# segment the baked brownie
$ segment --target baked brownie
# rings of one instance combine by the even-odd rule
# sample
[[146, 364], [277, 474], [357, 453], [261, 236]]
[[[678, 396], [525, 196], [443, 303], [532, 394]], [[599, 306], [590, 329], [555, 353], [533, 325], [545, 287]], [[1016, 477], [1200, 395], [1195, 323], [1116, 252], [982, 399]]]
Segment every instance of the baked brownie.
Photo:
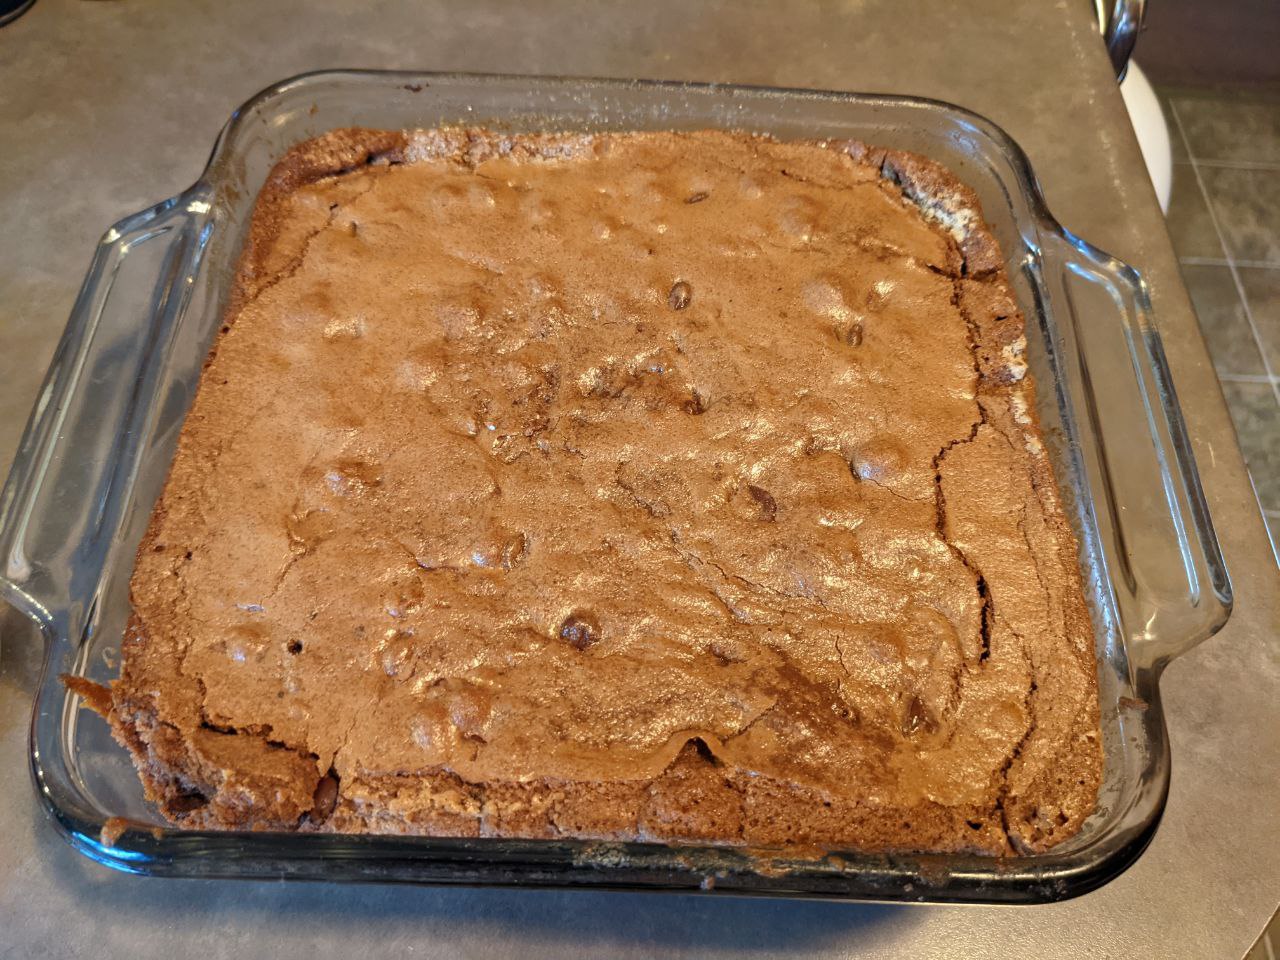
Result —
[[446, 128], [408, 133], [345, 129], [297, 146], [275, 169], [258, 200], [229, 311], [207, 364], [133, 574], [131, 619], [108, 712], [115, 734], [134, 754], [148, 796], [175, 823], [210, 828], [675, 840], [887, 850], [1037, 852], [1075, 833], [1094, 807], [1102, 767], [1093, 646], [1074, 544], [1040, 438], [1023, 357], [1023, 323], [974, 195], [930, 160], [848, 142], [789, 143], [725, 132], [534, 135]]

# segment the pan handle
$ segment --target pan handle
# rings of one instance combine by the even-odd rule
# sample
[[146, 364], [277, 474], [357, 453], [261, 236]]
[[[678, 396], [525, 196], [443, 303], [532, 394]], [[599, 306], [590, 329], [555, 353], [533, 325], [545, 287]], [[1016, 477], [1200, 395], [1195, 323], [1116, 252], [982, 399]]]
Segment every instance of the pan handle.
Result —
[[93, 602], [126, 499], [112, 493], [130, 486], [151, 411], [148, 400], [163, 369], [171, 338], [164, 334], [190, 294], [194, 269], [209, 232], [210, 206], [202, 190], [195, 188], [117, 223], [102, 238], [40, 390], [0, 498], [0, 597], [35, 619], [46, 632], [75, 638], [89, 625]]
[[1061, 368], [1058, 384], [1070, 384], [1060, 401], [1067, 405], [1082, 439], [1076, 450], [1079, 483], [1086, 495], [1077, 498], [1081, 509], [1090, 511], [1095, 542], [1081, 545], [1096, 554], [1094, 568], [1102, 570], [1117, 613], [1131, 669], [1159, 672], [1168, 661], [1209, 637], [1225, 624], [1233, 604], [1232, 588], [1200, 481], [1194, 454], [1154, 316], [1146, 283], [1136, 270], [1059, 228], [1042, 237], [1045, 291], [1056, 313], [1065, 313], [1054, 353]]

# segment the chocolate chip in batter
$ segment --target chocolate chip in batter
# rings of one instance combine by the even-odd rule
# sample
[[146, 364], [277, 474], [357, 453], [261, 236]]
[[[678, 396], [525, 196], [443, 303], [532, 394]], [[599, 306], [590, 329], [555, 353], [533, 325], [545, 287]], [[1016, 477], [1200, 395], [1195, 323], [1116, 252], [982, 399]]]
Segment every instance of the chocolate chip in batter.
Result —
[[313, 807], [310, 813], [310, 819], [315, 823], [321, 823], [327, 820], [332, 814], [336, 806], [339, 790], [339, 778], [335, 771], [331, 768], [329, 772], [319, 780], [313, 797]]
[[686, 309], [691, 303], [693, 295], [691, 285], [687, 282], [682, 280], [675, 283], [669, 292], [668, 303], [671, 309], [677, 311]]
[[863, 341], [863, 327], [861, 323], [857, 322], [850, 322], [852, 323], [837, 324], [835, 328], [835, 335], [840, 342], [846, 345], [856, 347], [861, 345]]
[[508, 571], [522, 562], [528, 554], [529, 548], [529, 538], [525, 533], [519, 532], [507, 540], [503, 547], [502, 556], [502, 567]]
[[760, 507], [762, 518], [768, 521], [775, 521], [778, 507], [775, 498], [766, 490], [758, 486], [749, 484], [747, 488], [751, 497]]
[[922, 730], [928, 733], [937, 732], [937, 722], [919, 696], [913, 696], [910, 702], [907, 713], [902, 722], [901, 728], [904, 735], [911, 736]]
[[574, 611], [563, 620], [558, 631], [560, 638], [578, 650], [585, 650], [599, 640], [600, 629], [597, 621], [590, 613], [583, 611]]
[[687, 413], [691, 415], [700, 415], [706, 411], [707, 407], [707, 403], [706, 399], [696, 388], [692, 388], [690, 392], [690, 398], [682, 404], [682, 409]]

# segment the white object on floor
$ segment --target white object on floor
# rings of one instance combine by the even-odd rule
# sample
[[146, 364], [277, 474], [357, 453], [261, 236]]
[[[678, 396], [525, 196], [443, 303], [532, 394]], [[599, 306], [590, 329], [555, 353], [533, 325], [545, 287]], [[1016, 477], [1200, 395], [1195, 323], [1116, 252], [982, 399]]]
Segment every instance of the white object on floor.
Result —
[[1170, 135], [1159, 102], [1151, 85], [1136, 63], [1130, 61], [1125, 78], [1119, 87], [1162, 210], [1167, 213], [1171, 190], [1172, 168]]
[[[1160, 104], [1150, 83], [1134, 61], [1130, 59], [1120, 89], [1162, 212], [1167, 213], [1171, 190], [1172, 168], [1170, 136]], [[1108, 17], [1108, 0], [1094, 0], [1100, 32], [1104, 32]]]

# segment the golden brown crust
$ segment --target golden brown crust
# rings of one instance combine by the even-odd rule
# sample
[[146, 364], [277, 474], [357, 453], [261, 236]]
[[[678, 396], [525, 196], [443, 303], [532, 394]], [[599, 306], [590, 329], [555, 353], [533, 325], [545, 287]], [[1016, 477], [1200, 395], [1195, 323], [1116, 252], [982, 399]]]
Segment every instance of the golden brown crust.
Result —
[[[281, 161], [259, 197], [230, 308], [139, 556], [121, 680], [112, 687], [112, 731], [134, 754], [147, 794], [171, 820], [202, 827], [672, 840], [893, 850], [1036, 852], [1072, 835], [1094, 807], [1101, 765], [1092, 641], [1071, 535], [1040, 440], [1021, 357], [1023, 324], [974, 195], [925, 158], [853, 144], [787, 144], [723, 134], [505, 137], [471, 129], [404, 133], [341, 130], [298, 146]], [[406, 322], [373, 354], [378, 321], [424, 297], [438, 305], [422, 341]], [[765, 308], [792, 312], [792, 340], [772, 344], [791, 364], [760, 367], [755, 347], [778, 328]], [[603, 552], [555, 539], [586, 511], [608, 528]], [[302, 484], [278, 534], [257, 505]], [[498, 386], [478, 408], [474, 389], [461, 383], [431, 391], [451, 369]], [[494, 208], [508, 231], [534, 231], [527, 251], [480, 222]], [[559, 205], [577, 218], [555, 243], [539, 245]], [[396, 472], [384, 452], [416, 447], [413, 473]], [[294, 379], [293, 415], [263, 383]], [[476, 243], [441, 247], [456, 222], [471, 223]], [[493, 357], [517, 346], [538, 361], [501, 367]], [[646, 615], [665, 628], [665, 638], [636, 643]], [[343, 394], [367, 381], [381, 390], [376, 404]], [[608, 201], [555, 180], [567, 170]], [[720, 456], [726, 476], [687, 471]], [[869, 354], [892, 383], [865, 380]], [[510, 340], [513, 319], [543, 332]], [[649, 372], [611, 358], [648, 356]], [[432, 512], [435, 495], [455, 500], [445, 515]], [[830, 398], [807, 399], [828, 374]], [[617, 260], [624, 240], [640, 260]], [[406, 231], [409, 217], [439, 221]]]

